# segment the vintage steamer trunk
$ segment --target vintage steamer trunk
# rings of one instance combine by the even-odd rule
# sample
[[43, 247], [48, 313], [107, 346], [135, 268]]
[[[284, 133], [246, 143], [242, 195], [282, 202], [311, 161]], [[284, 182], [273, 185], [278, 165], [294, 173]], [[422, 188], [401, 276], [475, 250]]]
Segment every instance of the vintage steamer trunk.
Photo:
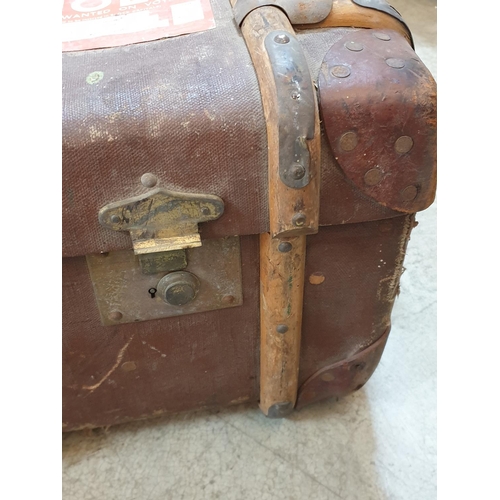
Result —
[[65, 53], [63, 66], [63, 430], [110, 425], [172, 412], [258, 401], [264, 414], [274, 418], [324, 398], [341, 397], [363, 387], [377, 366], [388, 337], [406, 249], [417, 211], [427, 208], [434, 199], [436, 183], [436, 90], [433, 78], [413, 50], [411, 34], [399, 14], [383, 1], [261, 0], [211, 0], [217, 28], [203, 32], [122, 47]]

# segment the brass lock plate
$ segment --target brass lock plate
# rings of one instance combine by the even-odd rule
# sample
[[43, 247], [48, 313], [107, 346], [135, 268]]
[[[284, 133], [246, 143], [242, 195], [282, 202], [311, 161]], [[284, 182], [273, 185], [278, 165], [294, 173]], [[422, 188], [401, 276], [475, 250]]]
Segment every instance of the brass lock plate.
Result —
[[241, 260], [239, 237], [230, 237], [204, 241], [201, 247], [186, 250], [188, 266], [184, 270], [194, 275], [199, 281], [199, 288], [194, 299], [190, 302], [181, 306], [170, 305], [158, 294], [157, 285], [167, 273], [162, 273], [147, 275], [142, 272], [139, 257], [131, 250], [112, 252], [107, 254], [87, 255], [87, 262], [102, 323], [104, 326], [158, 319], [238, 306], [243, 303]]

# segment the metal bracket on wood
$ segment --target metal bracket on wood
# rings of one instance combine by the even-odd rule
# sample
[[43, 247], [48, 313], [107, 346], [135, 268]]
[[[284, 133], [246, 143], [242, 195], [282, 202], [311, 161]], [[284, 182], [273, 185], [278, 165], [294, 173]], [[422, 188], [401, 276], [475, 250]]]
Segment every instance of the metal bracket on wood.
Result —
[[281, 179], [288, 187], [299, 189], [307, 186], [310, 180], [310, 155], [306, 140], [314, 139], [315, 125], [315, 97], [308, 65], [302, 48], [299, 41], [288, 31], [278, 30], [268, 34], [265, 40], [265, 45], [271, 65], [277, 92], [279, 139], [279, 174]]

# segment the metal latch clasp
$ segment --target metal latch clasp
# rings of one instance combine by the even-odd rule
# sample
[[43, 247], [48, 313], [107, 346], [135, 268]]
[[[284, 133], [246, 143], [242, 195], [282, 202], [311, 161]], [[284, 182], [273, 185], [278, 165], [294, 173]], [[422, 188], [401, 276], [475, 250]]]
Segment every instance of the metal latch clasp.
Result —
[[[145, 256], [149, 254], [162, 255], [166, 252], [179, 257], [179, 253], [174, 251], [181, 251], [181, 261], [183, 261], [184, 249], [202, 246], [200, 235], [198, 231], [198, 223], [205, 222], [217, 219], [224, 213], [224, 202], [218, 196], [210, 195], [174, 192], [161, 188], [157, 188], [143, 195], [108, 204], [99, 211], [99, 221], [102, 226], [117, 231], [128, 231], [131, 237], [135, 255]], [[167, 263], [165, 268], [161, 269], [150, 259], [141, 259], [143, 270], [147, 274], [164, 270], [173, 270], [172, 265]], [[174, 264], [174, 268], [182, 268], [186, 265]]]

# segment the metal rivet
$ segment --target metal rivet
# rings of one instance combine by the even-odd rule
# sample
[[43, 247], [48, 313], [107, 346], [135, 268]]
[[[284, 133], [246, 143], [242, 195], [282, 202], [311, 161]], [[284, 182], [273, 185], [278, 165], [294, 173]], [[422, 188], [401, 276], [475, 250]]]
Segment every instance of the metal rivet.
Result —
[[136, 369], [137, 367], [135, 362], [133, 361], [127, 361], [122, 364], [121, 367], [124, 371], [132, 371]]
[[413, 140], [411, 137], [407, 136], [400, 136], [396, 141], [394, 146], [397, 153], [402, 154], [408, 153], [412, 148], [414, 144]]
[[111, 220], [112, 223], [117, 223], [121, 222], [121, 218], [117, 215], [112, 215], [110, 220]]
[[339, 78], [344, 78], [348, 77], [351, 73], [351, 71], [349, 67], [342, 65], [336, 65], [338, 66], [334, 66], [331, 70], [331, 74], [336, 77]]
[[386, 60], [387, 65], [393, 68], [400, 69], [404, 67], [405, 65], [405, 61], [401, 59], [394, 58], [390, 58]]
[[283, 334], [287, 332], [288, 331], [288, 327], [286, 325], [282, 324], [281, 324], [276, 327], [276, 331], [281, 334]]
[[303, 178], [305, 176], [306, 170], [304, 166], [300, 164], [293, 164], [290, 170], [291, 171], [291, 175], [295, 180], [299, 180]]
[[388, 34], [381, 32], [377, 32], [373, 33], [373, 36], [380, 40], [385, 41], [390, 41], [391, 39], [391, 38]]
[[274, 41], [277, 43], [282, 44], [286, 44], [290, 42], [290, 38], [286, 35], [284, 34], [280, 34], [276, 36], [275, 35]]
[[321, 284], [325, 281], [325, 277], [323, 273], [317, 272], [315, 272], [309, 276], [309, 283], [313, 285], [317, 285]]
[[383, 173], [378, 169], [374, 168], [367, 171], [364, 176], [364, 182], [369, 186], [374, 186], [378, 184], [382, 179], [383, 177]]
[[231, 304], [235, 302], [235, 297], [231, 295], [227, 295], [222, 298], [222, 302], [225, 304]]
[[119, 311], [113, 311], [109, 314], [108, 318], [113, 321], [117, 321], [121, 320], [123, 316], [121, 312]]
[[418, 193], [418, 189], [416, 186], [412, 185], [405, 188], [401, 193], [402, 199], [405, 201], [412, 201], [416, 198]]
[[358, 52], [363, 50], [364, 48], [365, 47], [361, 44], [356, 42], [350, 41], [345, 44], [345, 46], [348, 50]]
[[358, 143], [358, 139], [356, 133], [354, 132], [348, 132], [344, 134], [341, 137], [339, 142], [341, 149], [347, 152], [351, 151], [355, 149]]
[[154, 174], [150, 173], [144, 173], [141, 178], [141, 182], [144, 187], [152, 188], [153, 187], [157, 184], [157, 178]]
[[291, 251], [292, 247], [291, 243], [287, 242], [281, 242], [278, 247], [279, 252], [284, 253]]
[[294, 216], [292, 219], [292, 223], [296, 226], [300, 227], [304, 225], [306, 221], [306, 217], [304, 214], [300, 213], [295, 215]]
[[323, 381], [328, 382], [333, 381], [335, 377], [334, 376], [333, 374], [327, 372], [322, 375], [321, 378]]
[[203, 215], [208, 216], [206, 215], [210, 215], [210, 209], [207, 207], [202, 207], [201, 211]]

